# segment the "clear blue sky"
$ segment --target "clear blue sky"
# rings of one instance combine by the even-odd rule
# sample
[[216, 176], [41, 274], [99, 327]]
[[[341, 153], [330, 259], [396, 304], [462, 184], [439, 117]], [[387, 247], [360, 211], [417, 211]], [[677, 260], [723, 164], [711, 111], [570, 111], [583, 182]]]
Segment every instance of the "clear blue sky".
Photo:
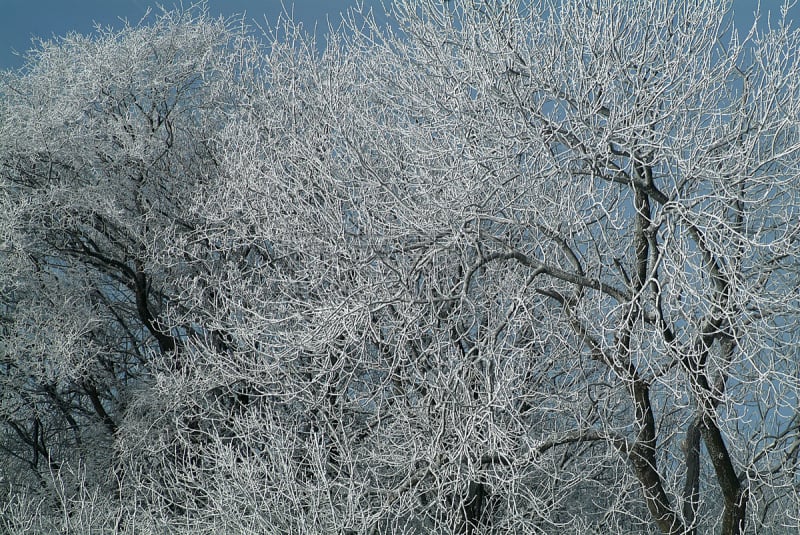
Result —
[[[23, 52], [31, 47], [31, 36], [48, 37], [64, 35], [71, 30], [89, 34], [93, 29], [93, 21], [106, 25], [120, 26], [119, 17], [126, 18], [132, 22], [138, 21], [148, 7], [160, 3], [166, 6], [175, 5], [180, 0], [0, 0], [0, 69], [15, 68], [21, 65], [21, 60], [13, 51]], [[228, 15], [246, 13], [249, 20], [255, 19], [263, 22], [265, 14], [268, 21], [274, 21], [282, 9], [281, 0], [209, 0], [208, 5], [213, 13]], [[326, 27], [326, 16], [337, 22], [339, 13], [355, 4], [355, 0], [295, 0], [293, 9], [295, 18], [311, 28], [316, 22], [323, 31]], [[737, 24], [741, 30], [751, 20], [758, 0], [734, 0]], [[771, 10], [777, 14], [782, 0], [761, 0], [762, 11]], [[800, 6], [791, 10], [795, 20], [800, 19]], [[380, 6], [380, 0], [367, 0], [366, 5]], [[287, 9], [292, 9], [292, 0], [285, 0]], [[184, 5], [190, 5], [193, 0], [184, 0]]]

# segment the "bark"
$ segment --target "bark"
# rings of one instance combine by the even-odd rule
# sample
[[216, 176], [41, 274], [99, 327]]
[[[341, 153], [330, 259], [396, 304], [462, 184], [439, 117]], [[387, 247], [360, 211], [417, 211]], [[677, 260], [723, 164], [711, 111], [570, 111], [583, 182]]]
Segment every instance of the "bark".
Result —
[[487, 490], [484, 484], [480, 482], [473, 481], [469, 483], [467, 496], [463, 503], [463, 512], [464, 516], [463, 523], [463, 527], [460, 531], [467, 535], [471, 535], [479, 531], [481, 520], [488, 495]]
[[166, 354], [174, 353], [176, 346], [174, 338], [166, 334], [159, 329], [155, 323], [155, 319], [150, 310], [148, 302], [148, 283], [146, 274], [140, 269], [136, 270], [134, 283], [137, 311], [139, 318], [147, 329], [156, 340], [161, 351]]
[[696, 534], [696, 519], [699, 502], [700, 449], [701, 434], [698, 420], [694, 420], [690, 424], [686, 432], [686, 436], [682, 445], [686, 468], [686, 473], [683, 494], [683, 514], [687, 529], [687, 535], [692, 535]]
[[711, 414], [705, 414], [702, 419], [701, 432], [724, 499], [724, 506], [721, 535], [738, 535], [744, 532], [746, 507], [749, 495], [746, 488], [742, 486], [737, 476], [729, 453], [725, 444], [719, 428]]
[[100, 418], [105, 426], [112, 435], [116, 433], [118, 428], [116, 423], [110, 415], [106, 411], [100, 399], [97, 389], [92, 384], [84, 384], [83, 386], [96, 413]]
[[656, 437], [655, 422], [649, 397], [649, 389], [644, 382], [640, 381], [633, 384], [632, 391], [635, 405], [636, 419], [640, 427], [638, 440], [631, 449], [629, 456], [634, 472], [642, 487], [647, 507], [663, 534], [673, 535], [683, 534], [687, 531], [680, 519], [672, 509], [657, 468], [656, 453]]

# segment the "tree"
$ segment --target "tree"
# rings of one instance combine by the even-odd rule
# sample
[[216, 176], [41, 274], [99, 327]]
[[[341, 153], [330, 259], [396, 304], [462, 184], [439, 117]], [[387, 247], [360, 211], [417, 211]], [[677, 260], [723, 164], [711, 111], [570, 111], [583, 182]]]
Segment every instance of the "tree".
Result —
[[[3, 217], [2, 328], [2, 465], [0, 479], [18, 493], [50, 496], [62, 503], [85, 478], [91, 492], [119, 493], [124, 471], [115, 454], [115, 437], [129, 403], [152, 375], [152, 354], [174, 354], [184, 333], [165, 331], [160, 318], [179, 277], [190, 273], [160, 254], [164, 240], [192, 228], [193, 220], [187, 209], [192, 190], [214, 173], [213, 137], [231, 106], [245, 104], [240, 94], [241, 62], [247, 60], [251, 43], [234, 21], [214, 20], [200, 7], [185, 11], [165, 12], [145, 25], [115, 30], [99, 28], [95, 37], [72, 35], [56, 41], [41, 42], [22, 72], [4, 74], [0, 144], [0, 164]], [[52, 486], [61, 480], [65, 493]]]
[[[106, 292], [105, 283], [76, 284], [102, 258], [118, 259], [113, 251], [122, 242], [135, 254], [119, 261], [134, 266], [124, 289], [143, 361], [123, 410], [109, 413], [103, 404], [129, 375], [121, 367], [90, 383], [114, 426], [105, 425], [116, 453], [109, 471], [119, 474], [117, 529], [143, 526], [172, 532], [477, 533], [787, 533], [798, 528], [798, 34], [783, 19], [762, 33], [756, 25], [743, 39], [734, 32], [725, 5], [664, 0], [625, 4], [565, 1], [558, 6], [527, 2], [444, 4], [399, 0], [394, 5], [395, 28], [385, 29], [352, 13], [322, 52], [290, 21], [256, 51], [239, 39], [190, 57], [207, 57], [214, 75], [191, 79], [184, 141], [144, 166], [166, 194], [169, 210], [155, 211], [126, 240], [111, 237], [75, 251], [28, 240], [74, 220], [75, 204], [55, 204], [42, 222], [23, 210], [13, 251], [58, 261], [43, 272], [50, 279], [64, 279], [69, 288]], [[42, 60], [6, 85], [3, 185], [16, 207], [21, 199], [47, 198], [18, 178], [66, 160], [73, 181], [63, 194], [74, 195], [85, 176], [120, 180], [109, 161], [71, 155], [96, 154], [96, 132], [65, 148], [59, 161], [32, 143], [6, 148], [25, 123], [23, 99], [59, 73]], [[96, 301], [79, 301], [93, 322], [64, 322], [65, 339], [74, 341], [54, 361], [85, 353], [94, 331], [118, 327]], [[53, 290], [9, 301], [16, 339], [48, 340], [40, 321], [23, 323]], [[120, 219], [139, 221], [136, 205], [115, 200], [113, 187], [99, 189], [94, 206], [118, 206]], [[184, 27], [168, 15], [149, 40], [175, 27], [208, 36], [192, 18]], [[95, 410], [83, 412], [102, 425], [105, 421], [84, 381], [80, 394]], [[164, 126], [153, 142], [161, 148], [173, 126]], [[42, 129], [41, 144], [52, 145], [55, 134]]]

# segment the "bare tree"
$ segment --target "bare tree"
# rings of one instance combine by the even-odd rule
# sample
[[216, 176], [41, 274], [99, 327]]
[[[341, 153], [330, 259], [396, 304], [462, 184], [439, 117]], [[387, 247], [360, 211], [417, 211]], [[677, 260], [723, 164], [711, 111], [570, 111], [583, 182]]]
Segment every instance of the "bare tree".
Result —
[[[739, 38], [724, 5], [681, 1], [444, 3], [396, 0], [391, 30], [352, 13], [322, 52], [290, 21], [271, 34], [260, 58], [248, 56], [222, 78], [223, 95], [191, 85], [199, 130], [155, 169], [181, 224], [160, 223], [130, 233], [143, 244], [140, 259], [163, 299], [134, 316], [154, 342], [142, 350], [148, 368], [116, 423], [113, 444], [125, 477], [119, 499], [132, 514], [118, 525], [179, 532], [418, 533], [788, 533], [800, 527], [798, 316], [800, 70], [797, 33], [782, 19]], [[71, 327], [75, 341], [89, 334]]]

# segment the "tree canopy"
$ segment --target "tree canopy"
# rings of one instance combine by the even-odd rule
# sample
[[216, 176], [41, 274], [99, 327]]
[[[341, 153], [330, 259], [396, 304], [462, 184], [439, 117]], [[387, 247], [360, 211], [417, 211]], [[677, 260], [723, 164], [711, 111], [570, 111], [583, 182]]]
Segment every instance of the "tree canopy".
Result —
[[202, 6], [166, 11], [138, 25], [42, 42], [21, 71], [3, 73], [0, 96], [0, 533], [531, 533], [792, 533], [800, 529], [800, 281], [800, 35], [784, 18], [740, 36], [732, 26], [728, 3], [687, 0], [504, 2], [395, 0], [389, 27], [354, 11], [321, 48], [289, 19], [260, 34], [236, 20], [215, 19]]

